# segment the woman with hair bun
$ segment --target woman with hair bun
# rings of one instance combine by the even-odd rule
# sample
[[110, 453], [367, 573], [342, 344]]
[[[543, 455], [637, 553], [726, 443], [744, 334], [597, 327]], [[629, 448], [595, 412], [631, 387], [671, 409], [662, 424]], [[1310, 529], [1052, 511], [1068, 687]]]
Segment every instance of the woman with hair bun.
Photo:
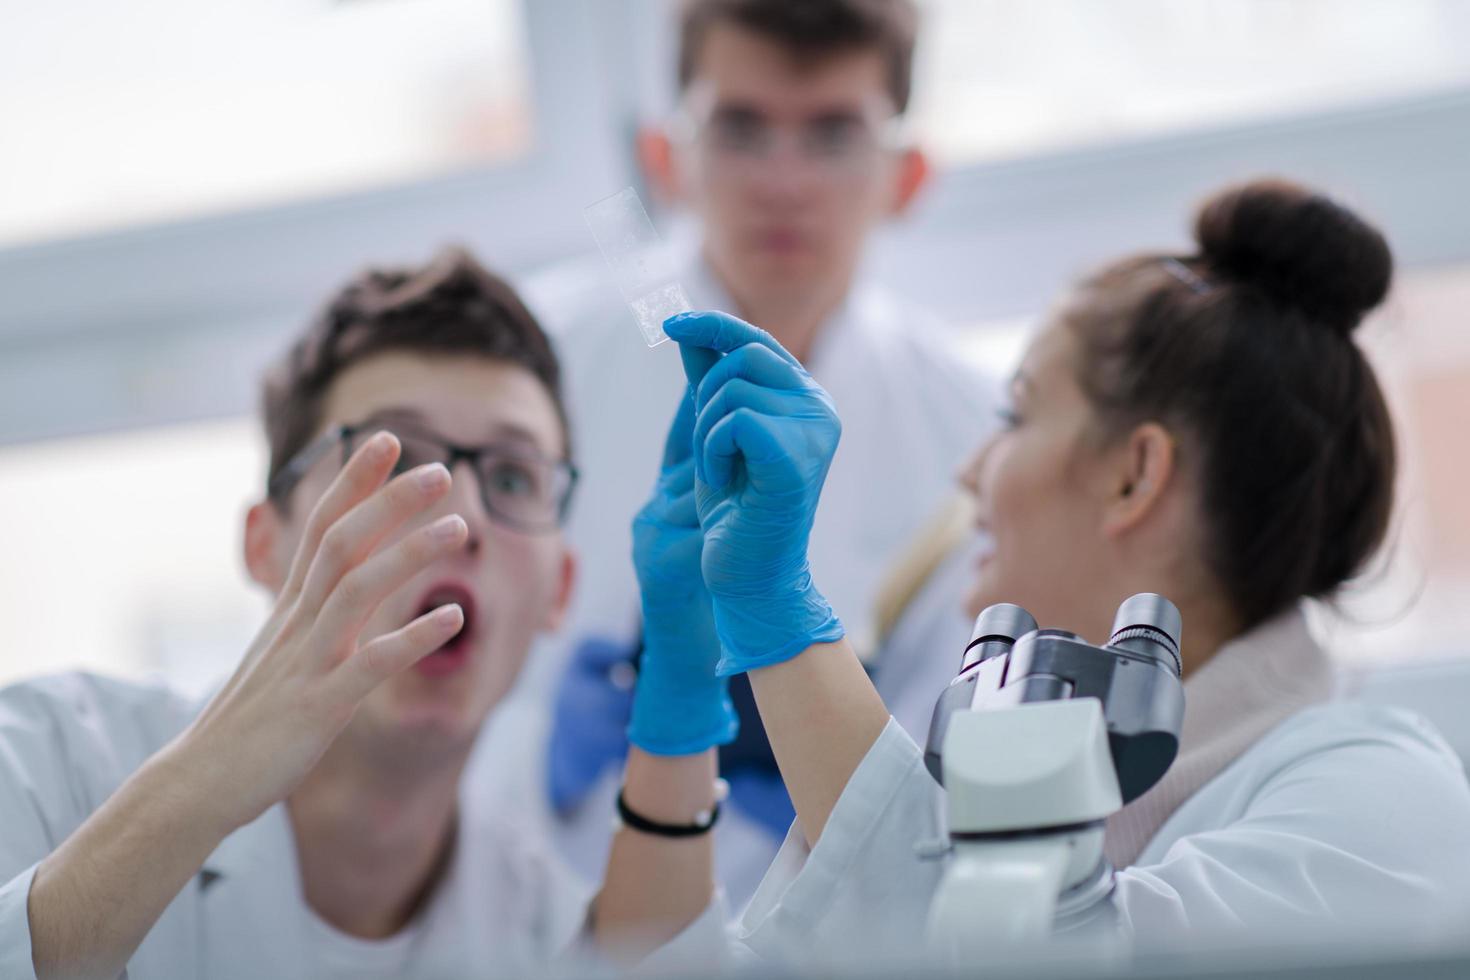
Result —
[[[1182, 665], [1186, 703], [1179, 758], [1161, 782], [1107, 821], [1105, 850], [1118, 872], [1110, 901], [1121, 933], [1138, 941], [1270, 939], [1321, 931], [1385, 929], [1407, 941], [1470, 922], [1470, 794], [1460, 762], [1427, 723], [1404, 711], [1334, 700], [1331, 662], [1306, 628], [1303, 601], [1331, 598], [1380, 548], [1390, 519], [1397, 463], [1393, 429], [1382, 391], [1353, 333], [1365, 315], [1385, 299], [1392, 277], [1391, 253], [1381, 233], [1329, 197], [1283, 181], [1257, 181], [1216, 194], [1197, 213], [1194, 253], [1136, 255], [1105, 267], [1075, 288], [1032, 342], [1013, 381], [1003, 429], [962, 472], [992, 544], [979, 563], [969, 601], [971, 616], [994, 602], [1019, 603], [1041, 622], [1104, 643], [1119, 602], [1140, 591], [1167, 595], [1183, 614]], [[667, 332], [682, 344], [697, 407], [693, 443], [705, 576], [717, 633], [704, 641], [722, 676], [746, 670], [799, 819], [744, 919], [743, 945], [761, 957], [818, 961], [915, 950], [943, 864], [916, 860], [914, 844], [933, 837], [943, 807], [917, 747], [890, 718], [804, 565], [804, 534], [840, 427], [829, 399], [760, 331], [717, 313], [671, 320]]]

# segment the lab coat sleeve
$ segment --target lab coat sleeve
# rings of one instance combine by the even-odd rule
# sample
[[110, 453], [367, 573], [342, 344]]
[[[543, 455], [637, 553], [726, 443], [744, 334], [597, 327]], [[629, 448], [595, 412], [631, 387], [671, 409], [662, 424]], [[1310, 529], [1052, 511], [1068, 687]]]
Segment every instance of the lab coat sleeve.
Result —
[[34, 864], [0, 886], [0, 976], [17, 980], [36, 980], [27, 908], [29, 892], [36, 868]]
[[29, 890], [36, 866], [73, 833], [136, 767], [182, 728], [192, 710], [192, 705], [163, 687], [133, 684], [84, 673], [67, 673], [38, 678], [0, 689], [0, 977], [31, 977], [30, 931], [27, 910]]
[[798, 826], [794, 826], [744, 915], [735, 937], [744, 955], [783, 965], [847, 965], [871, 971], [877, 961], [911, 950], [922, 933], [930, 898], [943, 871], [940, 862], [920, 860], [915, 844], [939, 837], [939, 789], [923, 765], [921, 751], [892, 718], [850, 779], [814, 848], [808, 849]]
[[28, 897], [36, 867], [86, 815], [78, 812], [79, 788], [70, 783], [62, 742], [47, 696], [29, 685], [15, 685], [0, 692], [0, 932], [0, 977], [34, 978], [28, 906]]
[[1458, 760], [1427, 723], [1406, 712], [1358, 705], [1343, 705], [1314, 710], [1300, 722], [1292, 722], [1237, 764], [1247, 771], [1226, 774], [1244, 798], [1241, 814], [1221, 827], [1178, 836], [1156, 862], [1120, 871], [1114, 898], [1121, 927], [1142, 947], [1169, 946], [1175, 936], [1205, 935], [1222, 939], [1248, 934], [1256, 941], [1314, 930], [1363, 937], [1365, 932], [1411, 941], [1440, 939], [1470, 919], [1470, 793]]

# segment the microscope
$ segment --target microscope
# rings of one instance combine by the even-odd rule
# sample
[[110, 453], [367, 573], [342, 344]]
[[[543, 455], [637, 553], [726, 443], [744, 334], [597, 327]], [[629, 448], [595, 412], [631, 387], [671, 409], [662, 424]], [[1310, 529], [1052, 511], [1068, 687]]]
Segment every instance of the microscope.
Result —
[[929, 909], [929, 945], [940, 955], [967, 958], [1000, 945], [1036, 941], [1083, 923], [1112, 892], [1114, 870], [1102, 853], [1105, 818], [1158, 783], [1176, 757], [1184, 707], [1180, 652], [1181, 618], [1176, 606], [1161, 596], [1145, 593], [1128, 598], [1117, 611], [1110, 641], [1099, 648], [1064, 630], [1039, 629], [1033, 617], [1019, 606], [997, 603], [978, 616], [958, 674], [936, 702], [925, 754], [926, 766], [947, 792], [949, 843], [941, 851], [948, 864]]

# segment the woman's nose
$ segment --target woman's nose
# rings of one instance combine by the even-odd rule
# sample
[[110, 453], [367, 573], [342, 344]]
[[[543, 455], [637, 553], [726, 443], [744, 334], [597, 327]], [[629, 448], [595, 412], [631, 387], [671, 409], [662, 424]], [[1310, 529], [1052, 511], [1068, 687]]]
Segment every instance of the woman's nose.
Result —
[[984, 461], [992, 442], [988, 441], [974, 452], [966, 463], [956, 474], [956, 480], [961, 487], [977, 498], [980, 494], [980, 474], [983, 467]]

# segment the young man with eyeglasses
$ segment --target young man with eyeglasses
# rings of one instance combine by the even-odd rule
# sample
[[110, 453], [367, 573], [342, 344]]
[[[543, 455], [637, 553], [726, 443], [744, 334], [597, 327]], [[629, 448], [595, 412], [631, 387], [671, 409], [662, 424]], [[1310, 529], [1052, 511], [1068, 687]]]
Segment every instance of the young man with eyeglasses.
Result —
[[[839, 404], [844, 432], [811, 541], [811, 563], [838, 609], [874, 610], [886, 573], [953, 490], [951, 463], [983, 440], [995, 404], [991, 382], [962, 365], [944, 328], [921, 308], [864, 279], [860, 266], [869, 237], [881, 224], [906, 212], [930, 177], [926, 157], [903, 136], [918, 16], [911, 0], [688, 0], [679, 13], [678, 109], [666, 126], [641, 132], [637, 149], [657, 197], [693, 215], [699, 241], [682, 243], [689, 262], [681, 277], [695, 308], [727, 310], [768, 330], [806, 365]], [[578, 288], [575, 272], [562, 269], [527, 287], [562, 351], [582, 447], [584, 490], [599, 506], [574, 516], [568, 532], [583, 561], [583, 584], [563, 637], [565, 672], [542, 685], [556, 687], [544, 769], [512, 774], [491, 766], [475, 775], [495, 792], [549, 800], [564, 852], [584, 874], [599, 868], [622, 752], [640, 626], [625, 515], [644, 500], [670, 414], [685, 385], [673, 344], [645, 351], [615, 293], [601, 280]], [[791, 809], [742, 677], [731, 688], [742, 719], [741, 734], [720, 752], [722, 773], [732, 783], [732, 805], [719, 830], [720, 877], [736, 905], [751, 892], [792, 820]], [[898, 718], [920, 737], [968, 633], [955, 596], [934, 599], [941, 613], [954, 606], [951, 639], [883, 648], [881, 630], [848, 623], [870, 654], [876, 681]], [[535, 789], [506, 790], [505, 779]]]
[[[275, 597], [274, 610], [233, 675], [203, 703], [161, 687], [77, 674], [38, 679], [0, 691], [0, 977], [198, 977], [439, 977], [520, 973], [545, 965], [570, 943], [625, 958], [673, 938], [668, 958], [700, 937], [675, 925], [677, 900], [702, 908], [713, 892], [709, 873], [688, 870], [691, 849], [710, 847], [707, 837], [686, 841], [620, 832], [603, 890], [589, 909], [587, 892], [538, 843], [534, 831], [460, 798], [461, 777], [477, 735], [518, 676], [536, 636], [557, 626], [571, 594], [576, 563], [560, 532], [576, 481], [557, 361], [541, 329], [509, 287], [461, 252], [448, 250], [424, 268], [370, 272], [344, 287], [280, 364], [264, 389], [265, 426], [271, 454], [267, 493], [245, 519], [244, 558], [251, 577]], [[628, 805], [675, 825], [714, 807], [713, 760], [656, 758], [634, 750], [629, 761]]]

